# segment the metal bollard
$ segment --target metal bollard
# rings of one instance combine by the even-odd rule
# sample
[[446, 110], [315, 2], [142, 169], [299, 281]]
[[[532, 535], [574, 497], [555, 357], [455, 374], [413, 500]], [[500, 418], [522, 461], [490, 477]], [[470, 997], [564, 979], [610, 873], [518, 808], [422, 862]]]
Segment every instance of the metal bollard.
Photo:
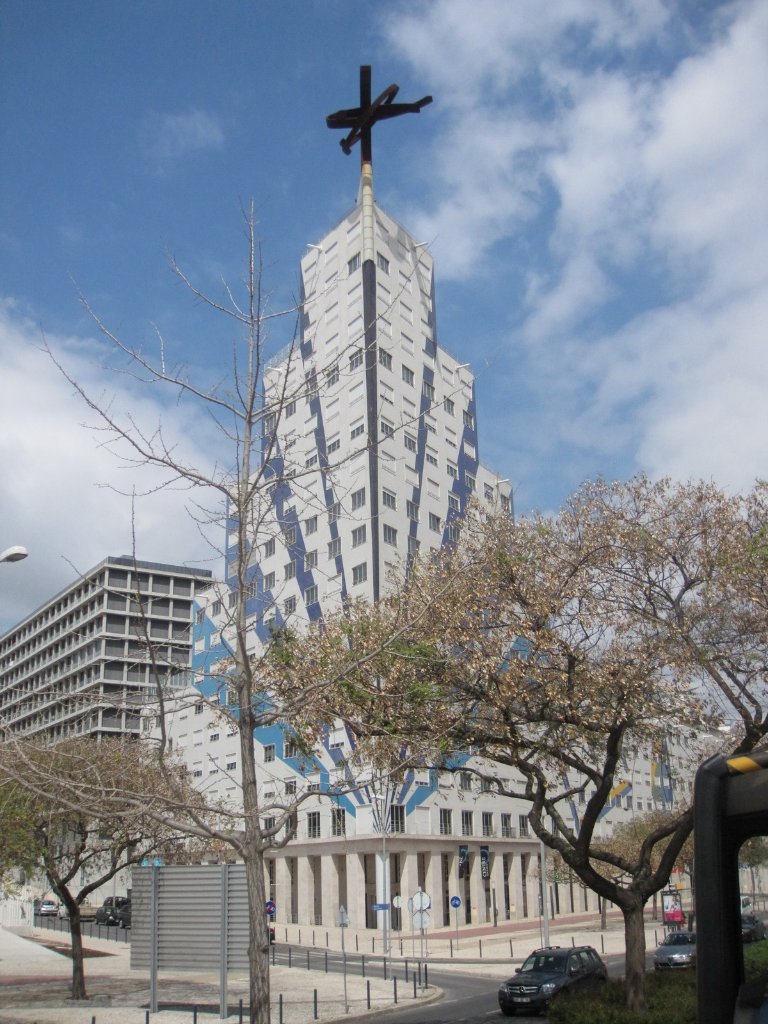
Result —
[[450, 957], [453, 958], [453, 944], [452, 939], [449, 940], [450, 944]]
[[316, 987], [313, 991], [313, 1019], [316, 1020], [318, 1019], [318, 1001], [317, 990]]
[[604, 955], [605, 952], [604, 941], [604, 937], [601, 933], [601, 951]]
[[315, 931], [313, 928], [312, 935], [312, 943], [313, 947], [316, 943], [315, 938]]
[[382, 957], [383, 974], [383, 978], [386, 982], [387, 978], [387, 962], [386, 957]]
[[416, 999], [417, 997], [417, 980], [416, 973], [414, 970], [413, 977], [413, 998]]
[[514, 954], [513, 953], [513, 944], [511, 938], [509, 941], [510, 954], [510, 958], [512, 958]]
[[355, 946], [356, 952], [359, 952], [359, 947], [358, 936], [359, 935], [355, 934]]
[[408, 961], [406, 958], [404, 962], [405, 970], [405, 982], [407, 983], [409, 979], [409, 972]]
[[367, 980], [366, 984], [367, 994], [367, 1009], [370, 1010], [371, 1008], [371, 995], [370, 980]]
[[310, 969], [310, 952], [309, 947], [306, 952], [307, 968], [308, 972]]
[[365, 977], [365, 956], [364, 953], [361, 957], [361, 975], [364, 979]]
[[397, 981], [397, 977], [393, 975], [394, 999], [394, 1003], [397, 1004], [398, 1002]]
[[576, 937], [572, 936], [572, 947], [575, 947], [575, 938]]
[[424, 987], [427, 988], [428, 986], [428, 966], [425, 962], [424, 967]]
[[281, 992], [279, 995], [279, 1024], [283, 1024], [283, 996]]
[[292, 947], [288, 946], [288, 963], [289, 969], [292, 965]]
[[371, 952], [374, 953], [375, 951], [375, 936], [373, 936], [371, 942]]
[[198, 1010], [197, 1006], [193, 1006], [193, 1011], [192, 1024], [197, 1024], [198, 1016]]
[[325, 965], [325, 972], [327, 975], [328, 971], [328, 951], [326, 950], [324, 955]]
[[149, 1019], [150, 1015], [150, 1011], [148, 1009], [145, 1013], [145, 1024], [150, 1024], [150, 1020]]
[[478, 940], [479, 944], [479, 956], [481, 960], [482, 958], [482, 940], [480, 939]]
[[[241, 997], [239, 1001], [238, 1016], [238, 1024], [243, 1024], [243, 1001]], [[149, 1024], [148, 1020], [146, 1024]]]

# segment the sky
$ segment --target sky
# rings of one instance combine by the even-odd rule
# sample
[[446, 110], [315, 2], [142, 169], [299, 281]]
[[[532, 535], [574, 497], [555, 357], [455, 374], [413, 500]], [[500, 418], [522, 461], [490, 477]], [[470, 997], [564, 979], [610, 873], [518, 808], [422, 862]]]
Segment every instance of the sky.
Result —
[[[355, 203], [360, 156], [344, 156], [324, 117], [358, 102], [359, 64], [372, 64], [374, 94], [396, 81], [406, 102], [431, 93], [435, 101], [420, 113], [382, 123], [373, 132], [377, 202], [432, 250], [436, 263], [438, 341], [476, 373], [480, 458], [514, 485], [516, 512], [555, 511], [586, 478], [626, 479], [634, 474], [712, 479], [731, 491], [747, 488], [766, 473], [768, 418], [768, 3], [704, 0], [505, 0], [219, 0], [4, 0], [0, 16], [0, 547], [25, 544], [27, 560], [0, 566], [0, 632], [108, 554], [120, 554], [220, 569], [186, 510], [190, 495], [171, 488], [133, 501], [125, 495], [153, 490], [157, 480], [118, 461], [45, 348], [95, 395], [149, 424], [159, 419], [185, 458], [210, 461], [219, 442], [209, 420], [120, 374], [80, 296], [115, 334], [154, 353], [161, 332], [169, 355], [201, 383], [225, 376], [231, 365], [230, 329], [204, 311], [168, 269], [172, 255], [200, 288], [220, 297], [224, 281], [241, 281], [245, 255], [242, 210], [254, 201], [272, 310], [289, 308], [296, 296], [299, 258]], [[290, 339], [291, 323], [275, 318], [269, 342], [276, 349]]]

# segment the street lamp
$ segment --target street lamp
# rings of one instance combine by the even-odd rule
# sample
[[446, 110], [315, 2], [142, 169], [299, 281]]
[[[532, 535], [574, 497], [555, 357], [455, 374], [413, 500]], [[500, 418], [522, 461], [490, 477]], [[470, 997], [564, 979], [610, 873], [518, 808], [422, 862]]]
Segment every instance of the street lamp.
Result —
[[4, 550], [0, 555], [0, 562], [15, 562], [25, 559], [28, 555], [27, 549], [24, 547], [19, 545], [15, 545]]
[[382, 942], [384, 955], [391, 951], [391, 938], [388, 927], [390, 918], [389, 889], [389, 866], [387, 858], [387, 852], [386, 839], [389, 826], [389, 810], [387, 797], [383, 795], [374, 793], [371, 798], [378, 806], [377, 816], [382, 838], [381, 869], [381, 889], [377, 896], [384, 909], [377, 911], [381, 914], [382, 930]]

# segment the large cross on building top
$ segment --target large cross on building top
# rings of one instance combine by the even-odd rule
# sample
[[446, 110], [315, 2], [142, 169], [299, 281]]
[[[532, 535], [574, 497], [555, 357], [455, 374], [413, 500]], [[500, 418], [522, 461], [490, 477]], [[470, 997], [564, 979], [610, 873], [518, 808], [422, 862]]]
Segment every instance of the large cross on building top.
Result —
[[371, 101], [371, 67], [363, 64], [360, 68], [360, 107], [340, 110], [327, 116], [326, 121], [328, 127], [334, 129], [349, 129], [349, 133], [340, 143], [345, 154], [349, 155], [355, 143], [359, 140], [361, 144], [361, 164], [372, 163], [372, 154], [371, 129], [378, 121], [391, 118], [408, 113], [418, 113], [423, 107], [432, 102], [432, 96], [426, 96], [414, 103], [397, 103], [393, 102], [399, 90], [396, 84], [389, 85], [375, 100]]

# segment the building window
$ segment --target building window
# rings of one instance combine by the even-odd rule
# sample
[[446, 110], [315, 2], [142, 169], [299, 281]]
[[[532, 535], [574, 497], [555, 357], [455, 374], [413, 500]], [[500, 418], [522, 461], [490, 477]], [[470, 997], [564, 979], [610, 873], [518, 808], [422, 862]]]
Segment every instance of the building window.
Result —
[[404, 805], [394, 804], [390, 806], [390, 829], [391, 833], [405, 833], [405, 809]]
[[307, 606], [318, 602], [318, 588], [316, 584], [304, 590], [304, 601]]
[[305, 520], [305, 534], [308, 536], [315, 533], [317, 530], [317, 524], [318, 520], [316, 514], [315, 516], [310, 517]]
[[297, 789], [297, 784], [295, 779], [290, 779], [285, 781], [284, 787], [286, 796], [291, 796], [296, 795]]
[[358, 547], [366, 543], [366, 526], [362, 524], [362, 526], [355, 528], [352, 533], [352, 547]]
[[263, 830], [268, 831], [275, 828], [275, 820], [276, 820], [274, 816], [270, 816], [263, 819]]
[[295, 414], [297, 406], [296, 400], [292, 400], [286, 404], [285, 409], [285, 414], [286, 418], [291, 416]]
[[387, 438], [394, 436], [394, 429], [393, 425], [386, 420], [382, 419], [380, 424], [382, 437]]
[[459, 776], [459, 786], [462, 791], [470, 791], [472, 787], [472, 775], [468, 772], [461, 772]]
[[461, 811], [461, 831], [463, 836], [469, 836], [473, 835], [473, 811]]
[[290, 580], [295, 578], [296, 572], [296, 564], [295, 559], [284, 565], [284, 580]]
[[263, 557], [268, 558], [274, 555], [275, 551], [275, 540], [276, 539], [272, 538], [266, 542], [263, 547]]
[[508, 813], [501, 813], [501, 834], [502, 838], [516, 838], [516, 833], [511, 823], [513, 817]]
[[493, 820], [493, 813], [489, 812], [482, 812], [482, 836], [489, 837], [494, 835]]
[[518, 822], [518, 830], [520, 838], [527, 838], [529, 834], [528, 819], [526, 815], [519, 815]]
[[466, 409], [463, 413], [463, 420], [464, 426], [470, 429], [473, 429], [474, 425], [473, 415]]
[[329, 506], [328, 510], [329, 518], [329, 522], [332, 523], [339, 519], [341, 516], [341, 506], [339, 502], [336, 502]]
[[429, 513], [429, 528], [434, 531], [439, 532], [441, 531], [441, 520], [439, 516], [433, 513]]
[[456, 465], [448, 461], [447, 466], [447, 470], [448, 476], [454, 479], [458, 479], [458, 469]]
[[215, 742], [219, 740], [220, 734], [217, 732], [213, 733], [211, 733], [208, 738], [209, 743], [210, 742]]
[[339, 369], [337, 363], [328, 369], [326, 379], [326, 383], [328, 387], [332, 387], [339, 383]]
[[321, 833], [320, 828], [320, 811], [309, 811], [307, 815], [307, 834], [308, 838], [320, 838]]
[[348, 273], [351, 274], [355, 271], [360, 268], [361, 262], [361, 256], [359, 252], [352, 257], [348, 260]]
[[449, 835], [453, 833], [452, 822], [452, 811], [449, 809], [441, 808], [439, 812], [439, 830], [441, 835]]
[[346, 835], [346, 813], [344, 808], [332, 808], [331, 813], [331, 836], [338, 837]]
[[434, 402], [435, 396], [435, 389], [433, 385], [425, 380], [422, 384], [422, 392], [423, 396], [427, 398], [430, 402], [430, 403]]
[[328, 443], [326, 450], [328, 456], [334, 453], [339, 450], [340, 446], [340, 439], [337, 437]]
[[392, 357], [390, 353], [383, 349], [379, 349], [379, 362], [385, 369], [392, 370]]
[[408, 540], [408, 556], [415, 557], [419, 553], [420, 547], [420, 542], [417, 538], [409, 537]]
[[385, 524], [383, 526], [383, 537], [384, 543], [389, 544], [393, 546], [397, 546], [397, 530], [389, 525]]
[[448, 496], [449, 506], [450, 509], [455, 512], [460, 512], [460, 505], [459, 498], [455, 495], [452, 494]]
[[469, 491], [474, 492], [476, 487], [476, 482], [475, 477], [469, 474], [465, 473], [464, 476], [465, 483]]
[[341, 538], [335, 538], [328, 543], [328, 558], [331, 559], [338, 557], [341, 553]]
[[402, 367], [402, 378], [405, 383], [412, 386], [414, 385], [414, 372], [406, 366], [404, 364]]
[[365, 425], [363, 420], [352, 427], [350, 433], [350, 438], [353, 440], [360, 436], [364, 434], [365, 430]]
[[443, 406], [445, 411], [450, 415], [454, 415], [455, 411], [455, 404], [453, 400], [447, 397], [445, 397], [443, 401]]
[[296, 542], [296, 528], [292, 526], [285, 529], [284, 538], [284, 542], [286, 546], [293, 546]]
[[273, 590], [275, 586], [275, 572], [271, 572], [264, 575], [264, 590], [269, 591]]
[[447, 533], [449, 543], [458, 543], [460, 536], [460, 527], [452, 523], [448, 528]]
[[236, 760], [231, 760], [226, 763], [226, 771], [235, 771], [237, 768], [237, 764]]
[[383, 272], [389, 274], [389, 260], [381, 253], [377, 252], [377, 267]]
[[351, 372], [363, 365], [363, 353], [362, 349], [357, 349], [349, 356], [349, 368]]
[[206, 616], [204, 608], [197, 608], [195, 615], [195, 621], [196, 625], [203, 625]]
[[410, 451], [415, 453], [417, 450], [417, 442], [415, 438], [411, 435], [407, 433], [404, 433], [404, 444], [406, 449]]
[[352, 511], [362, 508], [366, 503], [366, 493], [365, 488], [362, 488], [352, 493], [351, 498]]
[[428, 450], [426, 452], [426, 461], [431, 465], [437, 467], [438, 465], [438, 457]]
[[315, 466], [318, 462], [318, 458], [317, 454], [311, 454], [305, 461], [305, 468], [311, 468]]
[[204, 709], [203, 704], [202, 702], [197, 702], [195, 705], [194, 709], [194, 713], [197, 714], [202, 714]]
[[410, 500], [406, 500], [406, 513], [409, 519], [413, 521], [419, 521], [419, 504]]
[[297, 751], [298, 749], [295, 740], [291, 737], [285, 737], [284, 742], [284, 758], [292, 758], [297, 756]]
[[318, 554], [317, 550], [313, 550], [305, 552], [304, 559], [304, 564], [305, 570], [311, 569], [317, 567], [318, 561]]
[[383, 506], [391, 509], [396, 510], [397, 504], [396, 494], [386, 489], [383, 489], [382, 496], [382, 500]]
[[484, 496], [487, 501], [492, 501], [494, 497], [494, 492], [492, 486], [488, 484], [484, 484]]
[[295, 613], [297, 601], [295, 596], [291, 596], [284, 601], [283, 607], [284, 615], [287, 616]]
[[211, 610], [211, 614], [213, 617], [217, 616], [221, 614], [222, 608], [221, 600], [217, 599], [212, 603]]
[[275, 744], [268, 744], [263, 747], [264, 753], [264, 762], [274, 762], [276, 753]]
[[362, 563], [352, 568], [352, 579], [353, 585], [359, 585], [367, 580], [367, 563]]

